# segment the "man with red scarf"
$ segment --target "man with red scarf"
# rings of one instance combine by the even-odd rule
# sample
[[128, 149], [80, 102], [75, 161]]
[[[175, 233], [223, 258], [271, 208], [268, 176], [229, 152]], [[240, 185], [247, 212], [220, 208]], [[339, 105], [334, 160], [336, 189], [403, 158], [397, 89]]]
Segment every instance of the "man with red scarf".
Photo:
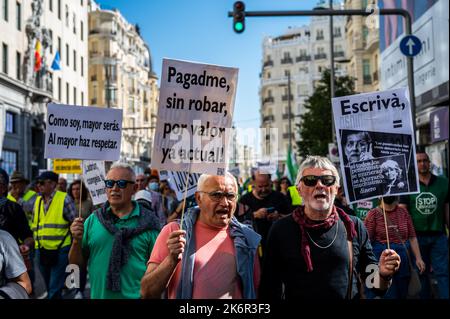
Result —
[[300, 166], [296, 184], [304, 204], [296, 209], [291, 215], [278, 221], [272, 227], [267, 240], [266, 256], [263, 267], [260, 289], [260, 297], [264, 299], [355, 299], [360, 298], [358, 291], [358, 279], [362, 279], [366, 285], [380, 295], [386, 291], [390, 284], [393, 275], [400, 267], [400, 257], [395, 251], [386, 249], [381, 255], [379, 262], [375, 259], [367, 232], [362, 221], [356, 217], [348, 215], [332, 204], [339, 188], [339, 175], [336, 168], [327, 158], [316, 156], [309, 156]]

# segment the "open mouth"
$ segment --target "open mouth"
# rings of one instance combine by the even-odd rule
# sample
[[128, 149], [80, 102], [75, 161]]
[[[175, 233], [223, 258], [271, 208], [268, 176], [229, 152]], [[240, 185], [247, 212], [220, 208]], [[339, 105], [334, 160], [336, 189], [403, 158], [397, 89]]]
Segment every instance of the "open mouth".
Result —
[[218, 210], [215, 212], [216, 214], [221, 216], [224, 217], [226, 216], [226, 218], [229, 214], [229, 210], [221, 209], [219, 210]]
[[315, 196], [314, 194], [314, 199], [319, 200], [326, 200], [327, 198], [328, 197], [324, 194], [316, 194]]

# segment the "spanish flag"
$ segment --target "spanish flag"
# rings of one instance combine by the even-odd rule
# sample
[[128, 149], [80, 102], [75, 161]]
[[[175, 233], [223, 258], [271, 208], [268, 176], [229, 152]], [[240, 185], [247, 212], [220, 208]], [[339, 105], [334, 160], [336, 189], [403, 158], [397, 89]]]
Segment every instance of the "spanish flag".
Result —
[[41, 43], [38, 39], [36, 42], [35, 51], [35, 60], [34, 71], [37, 72], [41, 69], [42, 58], [41, 53]]

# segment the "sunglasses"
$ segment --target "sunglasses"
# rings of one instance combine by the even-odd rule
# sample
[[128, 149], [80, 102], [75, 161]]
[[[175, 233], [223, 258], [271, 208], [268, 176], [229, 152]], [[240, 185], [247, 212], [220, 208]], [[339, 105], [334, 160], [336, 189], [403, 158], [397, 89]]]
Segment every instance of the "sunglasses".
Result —
[[336, 177], [332, 175], [323, 175], [319, 176], [311, 175], [306, 175], [308, 176], [303, 176], [301, 179], [306, 186], [311, 187], [315, 187], [319, 179], [324, 186], [330, 186], [334, 185], [336, 181]]
[[220, 191], [208, 192], [198, 191], [201, 193], [205, 193], [214, 201], [218, 202], [222, 200], [225, 196], [228, 201], [235, 201], [238, 195], [237, 194], [232, 192], [228, 193], [222, 192]]
[[104, 180], [106, 188], [113, 188], [116, 183], [119, 188], [122, 189], [126, 188], [128, 184], [133, 184], [136, 182], [125, 180]]

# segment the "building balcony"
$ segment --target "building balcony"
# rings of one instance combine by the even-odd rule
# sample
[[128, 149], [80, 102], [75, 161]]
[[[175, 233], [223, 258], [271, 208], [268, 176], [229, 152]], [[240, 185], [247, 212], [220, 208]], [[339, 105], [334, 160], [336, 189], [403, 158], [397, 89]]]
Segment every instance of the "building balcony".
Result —
[[372, 79], [371, 75], [363, 75], [363, 83], [364, 85], [368, 85], [372, 84]]
[[366, 39], [365, 48], [366, 51], [373, 51], [378, 50], [379, 46], [379, 35], [377, 32], [373, 31], [369, 31], [369, 32]]
[[264, 123], [268, 122], [272, 122], [276, 119], [274, 119], [274, 115], [267, 115], [269, 116], [265, 116], [263, 117], [263, 121]]
[[263, 65], [264, 69], [266, 67], [271, 67], [275, 64], [274, 63], [272, 60], [268, 60], [264, 62]]
[[295, 116], [292, 112], [289, 116], [289, 113], [286, 113], [282, 115], [282, 119], [285, 120], [290, 119], [288, 118], [293, 119], [294, 119]]
[[286, 95], [283, 95], [282, 97], [282, 101], [286, 101], [290, 100], [288, 99], [293, 100], [293, 95], [291, 94], [290, 96]]
[[296, 57], [296, 62], [304, 62], [311, 61], [311, 56], [309, 55], [302, 55], [304, 56], [300, 56]]
[[334, 57], [345, 57], [345, 52], [343, 51], [336, 51], [338, 52], [334, 52]]
[[291, 138], [291, 139], [295, 138], [295, 134], [293, 133], [283, 133], [283, 139], [287, 139]]
[[289, 57], [287, 58], [285, 58], [281, 59], [281, 64], [291, 64], [293, 63], [293, 59]]
[[327, 57], [326, 53], [318, 53], [320, 54], [315, 54], [314, 57], [315, 60], [324, 59], [328, 58]]
[[265, 98], [264, 97], [263, 104], [270, 103], [274, 103], [274, 98], [273, 96], [269, 96]]

